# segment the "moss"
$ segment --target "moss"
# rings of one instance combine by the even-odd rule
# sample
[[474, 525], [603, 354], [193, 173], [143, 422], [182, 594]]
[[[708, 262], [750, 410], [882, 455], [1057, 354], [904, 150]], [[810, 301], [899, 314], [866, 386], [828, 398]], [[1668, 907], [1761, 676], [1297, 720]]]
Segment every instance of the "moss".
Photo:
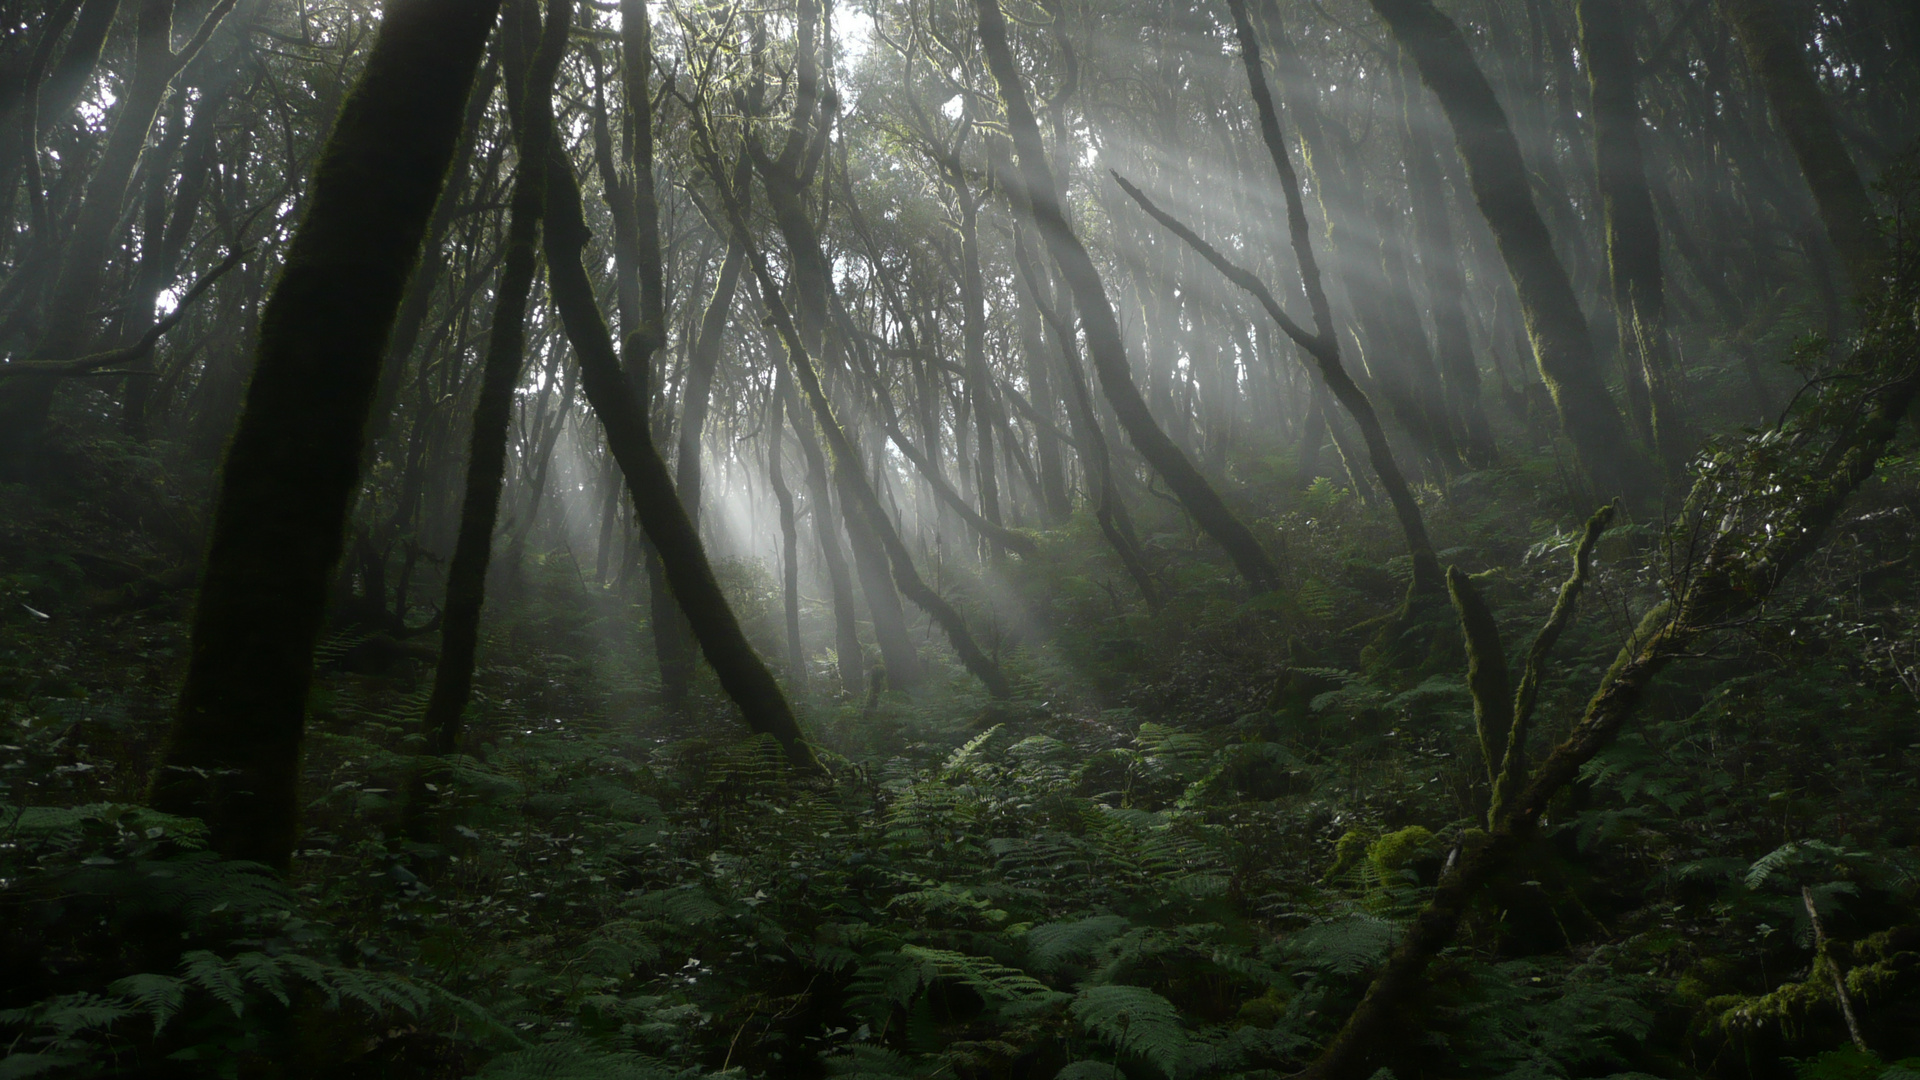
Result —
[[1438, 840], [1432, 832], [1423, 826], [1415, 825], [1383, 836], [1369, 845], [1366, 851], [1367, 858], [1386, 876], [1408, 868], [1416, 862], [1436, 857], [1441, 853]]
[[1287, 999], [1278, 990], [1270, 988], [1262, 997], [1251, 999], [1243, 1003], [1236, 1013], [1236, 1025], [1263, 1029], [1272, 1028], [1285, 1018], [1288, 1006]]
[[1769, 1026], [1790, 1032], [1815, 1008], [1832, 1002], [1831, 985], [1821, 971], [1817, 977], [1804, 982], [1786, 984], [1769, 993], [1755, 996], [1725, 995], [1708, 999], [1704, 1004], [1705, 1022], [1710, 1030], [1728, 1034], [1756, 1032]]
[[1347, 873], [1368, 854], [1368, 838], [1360, 832], [1350, 830], [1341, 836], [1336, 842], [1334, 863], [1329, 867], [1324, 876], [1324, 880], [1332, 881]]

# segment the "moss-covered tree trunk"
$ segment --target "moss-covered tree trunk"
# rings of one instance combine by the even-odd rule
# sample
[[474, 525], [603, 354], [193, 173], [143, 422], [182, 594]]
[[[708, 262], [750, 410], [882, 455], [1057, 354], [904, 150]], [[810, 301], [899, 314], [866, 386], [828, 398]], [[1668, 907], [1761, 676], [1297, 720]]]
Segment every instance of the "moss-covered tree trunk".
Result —
[[1414, 60], [1426, 85], [1435, 93], [1450, 122], [1479, 207], [1492, 232], [1518, 294], [1536, 362], [1589, 483], [1602, 497], [1623, 496], [1645, 506], [1655, 491], [1654, 475], [1611, 397], [1589, 335], [1588, 325], [1529, 187], [1529, 175], [1505, 113], [1457, 24], [1428, 0], [1371, 0], [1373, 7]]
[[436, 290], [448, 261], [440, 256], [455, 220], [462, 208], [461, 187], [468, 172], [486, 108], [497, 84], [498, 65], [490, 61], [471, 91], [462, 123], [463, 136], [457, 148], [447, 189], [443, 191], [430, 222], [424, 257], [418, 261], [408, 285], [389, 340], [370, 425], [364, 468], [371, 466], [373, 455], [387, 435], [411, 357], [432, 310]]
[[1025, 298], [1031, 301], [1045, 320], [1057, 346], [1062, 377], [1067, 390], [1069, 424], [1080, 455], [1098, 526], [1151, 610], [1159, 610], [1164, 598], [1147, 565], [1113, 475], [1110, 451], [1095, 408], [1091, 391], [1081, 369], [1070, 322], [1057, 313], [1041, 291], [1042, 274], [1035, 268], [1020, 230], [1016, 228], [1014, 245], [1016, 266]]
[[1621, 333], [1621, 354], [1638, 367], [1637, 379], [1647, 390], [1645, 433], [1670, 474], [1680, 474], [1693, 448], [1676, 364], [1667, 333], [1665, 290], [1658, 228], [1644, 167], [1639, 131], [1641, 124], [1631, 26], [1620, 0], [1581, 0], [1577, 7], [1583, 52], [1590, 81], [1597, 181], [1612, 298]]
[[1019, 174], [1039, 233], [1068, 285], [1081, 316], [1089, 352], [1107, 399], [1134, 446], [1161, 477], [1203, 530], [1218, 543], [1253, 590], [1265, 591], [1278, 584], [1278, 570], [1253, 534], [1154, 419], [1132, 376], [1120, 327], [1099, 271], [1067, 219], [1023, 79], [1014, 60], [998, 0], [974, 0], [981, 42], [1005, 108], [1014, 144]]
[[1016, 290], [1014, 319], [1032, 404], [1038, 414], [1035, 425], [1035, 455], [1042, 503], [1047, 522], [1053, 525], [1064, 524], [1072, 513], [1062, 442], [1055, 429], [1059, 398], [1052, 371], [1053, 366], [1034, 300], [1023, 290]]
[[284, 867], [291, 857], [297, 822], [298, 759], [314, 648], [334, 566], [339, 559], [384, 346], [459, 137], [460, 118], [498, 5], [482, 0], [398, 0], [387, 7], [359, 82], [347, 99], [318, 166], [307, 211], [287, 250], [284, 271], [265, 307], [253, 375], [219, 485], [202, 589], [192, 628], [188, 673], [150, 798], [158, 809], [208, 820], [212, 845], [222, 853]]
[[[556, 3], [543, 33], [531, 0], [507, 0], [509, 43], [502, 49], [510, 58], [506, 68], [520, 165], [511, 194], [505, 252], [472, 421], [459, 527], [446, 578], [441, 647], [424, 722], [431, 753], [447, 754], [457, 747], [463, 713], [470, 699], [487, 573], [507, 459], [509, 424], [524, 357], [527, 303], [538, 271], [539, 223], [544, 211], [547, 150], [551, 140], [550, 88], [564, 52], [571, 0]], [[523, 53], [536, 36], [541, 44], [530, 58]], [[540, 102], [529, 108], [530, 94]]]
[[1865, 185], [1841, 138], [1841, 124], [1821, 90], [1805, 54], [1806, 42], [1794, 34], [1773, 0], [1718, 0], [1719, 10], [1733, 30], [1808, 183], [1829, 239], [1840, 255], [1849, 282], [1858, 293], [1875, 289], [1887, 255], [1877, 228], [1877, 216]]
[[782, 384], [796, 434], [802, 447], [807, 469], [807, 490], [816, 541], [827, 576], [832, 600], [831, 611], [835, 629], [836, 667], [844, 693], [858, 695], [865, 684], [863, 656], [858, 634], [851, 576], [837, 523], [841, 516], [834, 511], [831, 478], [825, 454], [821, 449], [810, 414], [801, 404], [789, 381]]
[[[119, 0], [66, 0], [48, 11], [11, 103], [0, 111], [0, 213], [11, 215], [23, 176], [38, 177], [38, 133], [50, 120], [65, 120], [95, 70], [106, 38], [119, 7]], [[28, 191], [32, 240], [23, 257], [14, 260], [15, 273], [40, 261], [40, 256], [56, 250], [47, 229], [44, 192]], [[6, 253], [14, 240], [13, 229], [0, 234], [0, 253]], [[62, 33], [72, 26], [62, 47]], [[7, 290], [17, 287], [10, 281]]]
[[[1122, 182], [1129, 194], [1218, 270], [1259, 301], [1272, 319], [1312, 361], [1323, 381], [1360, 430], [1373, 470], [1394, 510], [1409, 549], [1413, 569], [1408, 596], [1424, 599], [1443, 595], [1444, 582], [1420, 508], [1390, 446], [1374, 405], [1345, 368], [1325, 286], [1311, 239], [1299, 177], [1292, 164], [1262, 64], [1260, 46], [1244, 0], [1228, 0], [1252, 97], [1255, 101], [1262, 138], [1281, 185], [1290, 240], [1314, 322], [1312, 334], [1287, 317], [1270, 291], [1253, 274], [1233, 265], [1197, 235], [1153, 206], [1139, 191]], [[1356, 459], [1341, 442], [1336, 426], [1335, 442], [1351, 471]]]
[[[680, 497], [697, 524], [703, 497], [701, 445], [707, 415], [711, 407], [712, 389], [744, 264], [745, 250], [737, 239], [730, 239], [688, 355], [680, 421], [677, 430], [676, 482]], [[743, 156], [734, 170], [734, 192], [744, 200], [750, 196], [751, 163]]]
[[[796, 25], [795, 102], [788, 123], [788, 133], [776, 156], [754, 142], [748, 148], [756, 171], [761, 176], [774, 222], [786, 244], [792, 270], [789, 279], [792, 312], [809, 357], [826, 357], [831, 346], [829, 322], [834, 286], [831, 266], [809, 206], [809, 190], [825, 152], [833, 105], [822, 85], [819, 40], [822, 9], [814, 0], [802, 0]], [[924, 669], [910, 636], [884, 538], [857, 508], [847, 505], [843, 494], [839, 502], [850, 548], [890, 684], [901, 689], [921, 680]], [[804, 434], [803, 409], [794, 409], [796, 425]], [[824, 504], [823, 491], [812, 492], [816, 503]], [[810, 466], [810, 481], [818, 482], [819, 472]], [[843, 679], [847, 677], [847, 658], [841, 657]], [[772, 307], [779, 298], [768, 296], [763, 299]]]
[[[787, 350], [790, 369], [802, 389], [830, 453], [836, 490], [850, 523], [856, 520], [882, 546], [896, 586], [943, 630], [964, 665], [997, 700], [1011, 697], [1012, 688], [998, 664], [978, 647], [960, 614], [920, 577], [905, 546], [864, 472], [861, 457], [854, 442], [838, 421], [794, 321], [778, 295], [762, 256], [749, 246], [749, 264], [766, 299], [769, 312]], [[737, 234], [746, 235], [746, 225], [737, 205], [729, 204], [730, 225]]]
[[1402, 90], [1403, 130], [1407, 179], [1415, 231], [1418, 236], [1434, 335], [1434, 357], [1443, 380], [1449, 418], [1459, 428], [1465, 460], [1477, 468], [1492, 464], [1497, 455], [1494, 437], [1484, 410], [1478, 369], [1465, 314], [1466, 283], [1448, 214], [1446, 191], [1436, 150], [1427, 125], [1429, 113], [1411, 81], [1403, 76], [1395, 80]]

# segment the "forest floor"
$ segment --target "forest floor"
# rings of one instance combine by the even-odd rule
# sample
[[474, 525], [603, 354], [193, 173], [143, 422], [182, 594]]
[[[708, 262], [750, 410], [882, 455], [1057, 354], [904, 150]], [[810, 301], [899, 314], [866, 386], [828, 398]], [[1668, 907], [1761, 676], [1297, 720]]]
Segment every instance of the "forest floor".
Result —
[[[1288, 585], [1249, 600], [1220, 559], [1164, 507], [1141, 522], [1170, 603], [1149, 615], [1087, 519], [1043, 534], [1041, 555], [996, 569], [998, 603], [968, 609], [1021, 688], [1014, 705], [992, 705], [938, 647], [925, 685], [866, 698], [829, 695], [824, 665], [796, 701], [833, 781], [796, 783], [774, 746], [748, 736], [707, 675], [684, 709], [657, 705], [641, 600], [593, 585], [565, 553], [532, 557], [491, 610], [465, 756], [432, 760], [417, 729], [431, 666], [340, 626], [321, 644], [306, 747], [302, 846], [284, 881], [201, 851], [195, 824], [139, 807], [183, 662], [201, 477], [167, 456], [104, 437], [83, 445], [58, 491], [10, 488], [0, 532], [0, 925], [1, 1075], [449, 1076], [1276, 1077], [1298, 1069], [1331, 1034], [1444, 866], [1484, 818], [1486, 787], [1453, 615], [1393, 621], [1408, 570], [1383, 513], [1325, 482], [1293, 490], [1280, 461], [1235, 476]], [[1920, 1074], [1920, 659], [1914, 643], [1920, 459], [1887, 460], [1825, 552], [1764, 614], [1660, 681], [1639, 722], [1555, 805], [1537, 845], [1484, 895], [1382, 1064], [1398, 1077], [1889, 1077]], [[1424, 492], [1442, 560], [1476, 574], [1515, 648], [1548, 609], [1581, 521], [1544, 454]], [[1608, 535], [1593, 588], [1544, 688], [1542, 741], [1565, 727], [1670, 569], [1659, 526], [1641, 522]], [[778, 591], [759, 567], [734, 565], [726, 582], [751, 635], [774, 656]], [[1838, 1006], [1835, 973], [1859, 1022], [1858, 1048]]]

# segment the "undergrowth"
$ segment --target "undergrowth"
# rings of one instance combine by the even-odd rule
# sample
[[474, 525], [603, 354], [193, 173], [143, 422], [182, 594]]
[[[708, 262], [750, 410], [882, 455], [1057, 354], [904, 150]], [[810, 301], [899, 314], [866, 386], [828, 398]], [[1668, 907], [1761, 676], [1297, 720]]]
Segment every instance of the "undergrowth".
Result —
[[[1367, 613], [1392, 610], [1407, 571], [1371, 510], [1313, 487], [1262, 519], [1292, 580], [1269, 598], [1238, 600], [1222, 568], [1192, 556], [1173, 522], [1145, 532], [1171, 584], [1169, 606], [1151, 619], [1129, 604], [1086, 521], [1047, 535], [1042, 553], [1003, 582], [1030, 617], [993, 638], [1026, 693], [1014, 707], [988, 708], [957, 669], [871, 702], [806, 694], [802, 711], [834, 776], [830, 785], [796, 783], [773, 745], [744, 736], [712, 685], [671, 715], [655, 706], [633, 599], [589, 588], [563, 555], [535, 561], [489, 633], [465, 754], [423, 757], [424, 664], [356, 673], [347, 630], [324, 644], [305, 760], [306, 829], [287, 878], [207, 853], [197, 824], [138, 806], [182, 638], [180, 599], [114, 609], [78, 562], [15, 563], [5, 582], [6, 734], [0, 748], [0, 1033], [9, 1049], [0, 1076], [1029, 1077], [1071, 1080], [1286, 1076], [1329, 1037], [1486, 808], [1455, 630], [1426, 627], [1410, 662], [1386, 664]], [[1920, 864], [1914, 857], [1920, 776], [1910, 560], [1920, 467], [1891, 459], [1800, 587], [1656, 688], [1645, 723], [1597, 758], [1549, 814], [1545, 836], [1482, 899], [1383, 1061], [1394, 1077], [1723, 1077], [1904, 1080], [1920, 1069]], [[1518, 465], [1428, 497], [1438, 533], [1468, 539], [1441, 557], [1470, 571], [1510, 627], [1537, 624], [1576, 537], [1575, 517], [1537, 510], [1550, 477]], [[1659, 529], [1640, 525], [1608, 538], [1588, 609], [1565, 641], [1542, 700], [1543, 739], [1577, 710], [1627, 626], [1661, 594]], [[431, 821], [409, 821], [404, 803], [416, 777], [435, 797]], [[1856, 1048], [1838, 1007], [1835, 978], [1847, 987], [1867, 1049]]]

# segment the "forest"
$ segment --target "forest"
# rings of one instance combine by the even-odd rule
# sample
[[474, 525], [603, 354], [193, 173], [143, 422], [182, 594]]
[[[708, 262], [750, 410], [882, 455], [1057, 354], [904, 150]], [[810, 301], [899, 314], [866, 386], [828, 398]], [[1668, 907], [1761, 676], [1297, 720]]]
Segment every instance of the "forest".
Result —
[[1920, 5], [1910, 0], [0, 0], [0, 1077], [643, 1080], [1920, 1080], [1920, 326]]

